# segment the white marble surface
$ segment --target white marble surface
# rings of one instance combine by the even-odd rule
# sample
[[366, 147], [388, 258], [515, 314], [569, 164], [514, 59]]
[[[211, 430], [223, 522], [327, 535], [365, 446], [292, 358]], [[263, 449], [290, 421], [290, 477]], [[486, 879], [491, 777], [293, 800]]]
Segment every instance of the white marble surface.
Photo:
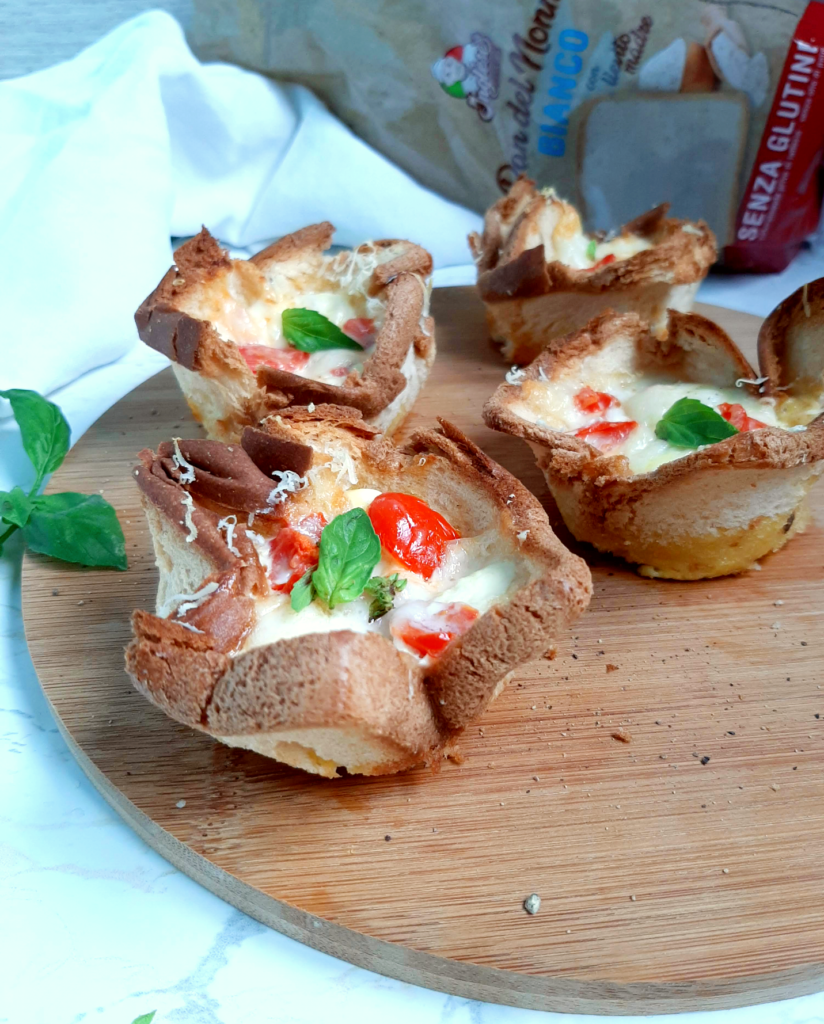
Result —
[[[0, 1024], [129, 1024], [137, 1015], [157, 1009], [156, 1024], [363, 1024], [390, 1019], [395, 1024], [580, 1024], [599, 1018], [531, 1012], [465, 1000], [410, 986], [355, 968], [287, 939], [238, 912], [171, 867], [132, 833], [94, 790], [68, 752], [37, 683], [24, 640], [20, 606], [20, 548], [13, 540], [0, 562]], [[74, 441], [113, 402], [163, 365], [161, 358], [139, 348], [117, 364], [92, 372], [54, 396], [70, 420]], [[771, 279], [711, 280], [703, 299], [765, 313], [775, 299], [824, 271], [821, 260], [807, 253], [791, 272]], [[756, 1008], [668, 1017], [612, 1019], [703, 1024], [824, 1024], [824, 993]], [[27, 482], [26, 464], [10, 420], [0, 422], [0, 489]], [[458, 268], [440, 273], [441, 284], [463, 282], [469, 273]]]

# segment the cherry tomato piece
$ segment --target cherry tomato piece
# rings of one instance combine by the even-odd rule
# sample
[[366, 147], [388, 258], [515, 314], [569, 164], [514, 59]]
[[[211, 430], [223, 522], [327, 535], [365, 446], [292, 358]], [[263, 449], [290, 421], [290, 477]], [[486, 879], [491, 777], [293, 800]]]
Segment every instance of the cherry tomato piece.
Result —
[[367, 318], [351, 318], [344, 323], [341, 329], [345, 334], [362, 345], [366, 346], [373, 340], [375, 329], [374, 320]]
[[718, 410], [722, 417], [729, 422], [741, 432], [745, 432], [765, 427], [768, 425], [749, 416], [742, 405], [735, 403], [723, 403], [719, 405]]
[[267, 366], [291, 372], [295, 372], [305, 367], [309, 360], [309, 353], [292, 348], [279, 349], [264, 345], [254, 344], [256, 345], [239, 346], [240, 352], [253, 374], [262, 366]]
[[479, 615], [478, 611], [470, 606], [458, 603], [450, 603], [434, 614], [426, 616], [425, 622], [416, 622], [414, 618], [402, 623], [393, 633], [420, 656], [436, 657], [441, 654], [452, 640], [466, 632]]
[[384, 549], [394, 556], [400, 563], [428, 580], [440, 565], [445, 554], [447, 543], [459, 538], [460, 534], [450, 525], [446, 519], [418, 498], [408, 494], [387, 492], [376, 497], [369, 506], [368, 515]]
[[322, 530], [327, 525], [327, 521], [325, 517], [322, 513], [313, 513], [304, 516], [296, 523], [292, 524], [294, 529], [308, 537], [316, 544], [319, 544]]
[[270, 542], [271, 567], [269, 571], [269, 583], [275, 591], [290, 593], [295, 584], [307, 571], [316, 567], [319, 560], [319, 546], [320, 534], [327, 521], [321, 514], [313, 514], [302, 519], [294, 526], [284, 526]]
[[607, 393], [599, 392], [585, 385], [574, 397], [574, 402], [579, 411], [589, 414], [601, 413], [614, 406], [619, 404], [617, 399]]
[[590, 272], [598, 269], [602, 267], [610, 264], [616, 261], [616, 256], [613, 254], [607, 254], [590, 268], [589, 269]]
[[619, 446], [637, 426], [637, 422], [633, 421], [614, 422], [600, 421], [575, 431], [575, 436], [586, 441], [603, 452], [607, 452]]

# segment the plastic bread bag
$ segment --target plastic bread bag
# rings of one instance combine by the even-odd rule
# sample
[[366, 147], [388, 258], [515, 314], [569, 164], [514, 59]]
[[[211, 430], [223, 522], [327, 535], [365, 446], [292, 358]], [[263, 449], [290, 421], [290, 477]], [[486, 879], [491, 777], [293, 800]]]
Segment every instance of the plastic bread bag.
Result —
[[738, 269], [777, 270], [785, 266], [817, 223], [820, 205], [819, 168], [824, 140], [824, 92], [818, 86], [824, 59], [824, 4], [802, 0], [717, 4], [694, 0], [384, 0], [310, 0], [276, 5], [269, 0], [196, 0], [192, 40], [200, 57], [224, 59], [311, 87], [357, 133], [430, 188], [482, 211], [523, 171], [578, 205], [588, 229], [610, 231], [659, 202], [671, 202], [673, 216], [706, 220], [716, 234], [727, 264]]

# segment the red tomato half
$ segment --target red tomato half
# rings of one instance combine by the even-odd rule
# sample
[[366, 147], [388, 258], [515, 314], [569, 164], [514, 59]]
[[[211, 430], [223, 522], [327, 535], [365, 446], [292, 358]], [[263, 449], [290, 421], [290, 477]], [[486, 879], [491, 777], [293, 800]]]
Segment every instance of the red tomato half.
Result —
[[250, 370], [254, 373], [262, 366], [267, 366], [291, 372], [295, 372], [305, 367], [309, 360], [309, 353], [292, 348], [279, 349], [264, 345], [254, 344], [256, 345], [239, 346], [239, 350]]
[[397, 630], [393, 629], [393, 633], [420, 656], [436, 657], [441, 654], [452, 640], [466, 632], [479, 615], [476, 609], [460, 603], [450, 603], [437, 613], [427, 616], [425, 622], [417, 622], [411, 619], [399, 625]]
[[302, 519], [294, 526], [285, 526], [270, 542], [270, 552], [272, 563], [269, 572], [269, 580], [273, 590], [289, 593], [295, 584], [307, 571], [316, 567], [319, 559], [319, 546], [320, 534], [327, 521], [321, 514], [313, 514]]
[[729, 422], [740, 431], [744, 432], [759, 429], [768, 425], [753, 418], [748, 415], [742, 405], [738, 404], [723, 403], [719, 405], [718, 410], [722, 417]]
[[604, 412], [609, 408], [619, 404], [618, 400], [614, 397], [606, 393], [598, 392], [585, 385], [574, 397], [574, 402], [577, 408], [582, 412], [589, 414], [593, 414]]
[[374, 320], [367, 318], [351, 318], [344, 323], [341, 329], [343, 333], [364, 346], [368, 345], [373, 339], [374, 335]]
[[368, 515], [384, 549], [391, 553], [400, 563], [428, 580], [442, 562], [448, 542], [459, 538], [459, 534], [446, 519], [417, 497], [401, 493], [383, 493], [374, 499], [369, 506]]
[[575, 436], [586, 441], [603, 452], [607, 452], [619, 446], [638, 425], [635, 421], [612, 422], [600, 421], [575, 431]]

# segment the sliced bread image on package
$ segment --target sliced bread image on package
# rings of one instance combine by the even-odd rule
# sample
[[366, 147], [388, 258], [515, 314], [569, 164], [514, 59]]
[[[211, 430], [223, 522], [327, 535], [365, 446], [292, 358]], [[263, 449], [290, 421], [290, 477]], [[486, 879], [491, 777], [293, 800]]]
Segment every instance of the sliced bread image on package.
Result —
[[672, 215], [690, 220], [705, 219], [721, 246], [730, 240], [734, 228], [748, 118], [747, 101], [736, 93], [636, 94], [598, 99], [582, 115], [584, 121], [579, 137], [578, 178], [579, 200], [586, 220], [597, 230], [624, 222], [653, 201], [669, 203]]

